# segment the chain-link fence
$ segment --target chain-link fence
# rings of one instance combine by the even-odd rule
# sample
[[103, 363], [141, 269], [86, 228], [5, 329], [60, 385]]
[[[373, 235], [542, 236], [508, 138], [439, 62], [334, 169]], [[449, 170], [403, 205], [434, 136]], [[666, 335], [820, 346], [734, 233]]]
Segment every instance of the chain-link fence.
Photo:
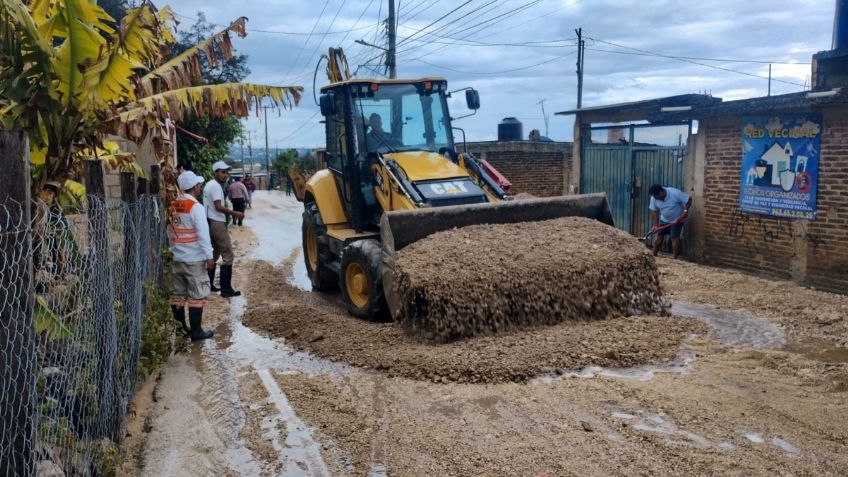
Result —
[[[8, 199], [0, 205], [0, 388], [0, 476], [35, 475], [95, 475], [102, 472], [103, 461], [117, 458], [116, 444], [123, 438], [125, 414], [138, 379], [147, 290], [161, 289], [164, 279], [163, 252], [167, 244], [160, 199], [145, 193], [132, 203], [88, 197], [86, 207], [68, 208], [36, 202], [25, 204]], [[28, 207], [31, 219], [24, 220]]]

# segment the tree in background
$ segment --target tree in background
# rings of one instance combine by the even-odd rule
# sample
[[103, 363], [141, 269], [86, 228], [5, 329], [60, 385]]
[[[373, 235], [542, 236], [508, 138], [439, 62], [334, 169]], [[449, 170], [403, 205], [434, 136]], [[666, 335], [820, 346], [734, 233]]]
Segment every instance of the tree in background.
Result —
[[[211, 177], [211, 166], [214, 162], [228, 158], [230, 145], [243, 134], [243, 125], [235, 116], [219, 117], [207, 117], [189, 117], [178, 125], [190, 134], [178, 129], [177, 134], [177, 158], [181, 165], [199, 174]], [[194, 81], [196, 85], [241, 82], [251, 73], [246, 65], [248, 57], [243, 54], [236, 54], [233, 48], [231, 57], [217, 64], [213, 69], [206, 58], [201, 58], [200, 62], [203, 74]], [[196, 22], [179, 35], [179, 39], [173, 48], [173, 53], [178, 56], [195, 45], [206, 40], [215, 34], [215, 26], [208, 22], [203, 12], [198, 12]], [[192, 137], [192, 134], [201, 137]]]
[[126, 14], [128, 7], [127, 0], [99, 0], [98, 5], [111, 17], [117, 22], [120, 22]]
[[313, 151], [309, 149], [300, 159], [300, 163], [303, 171], [315, 171], [317, 164], [317, 160]]
[[288, 170], [293, 167], [301, 169], [301, 165], [298, 152], [296, 149], [287, 149], [289, 150], [282, 151], [278, 153], [272, 164], [274, 168], [281, 176], [285, 176]]
[[174, 57], [169, 55], [174, 39], [170, 25], [176, 21], [170, 8], [159, 10], [149, 1], [129, 10], [119, 24], [96, 3], [86, 0], [1, 0], [0, 5], [0, 122], [3, 128], [25, 130], [30, 140], [34, 191], [39, 192], [49, 183], [61, 190], [80, 177], [81, 159], [99, 157], [105, 135], [115, 134], [139, 143], [152, 139], [162, 162], [166, 186], [174, 185], [167, 134], [164, 128], [168, 121], [182, 122], [194, 117], [245, 115], [266, 100], [278, 107], [290, 107], [298, 103], [303, 88], [258, 85], [234, 82], [198, 86], [194, 83], [202, 77], [201, 60], [213, 68], [231, 56], [231, 32], [245, 37], [247, 18], [241, 17], [227, 27]]

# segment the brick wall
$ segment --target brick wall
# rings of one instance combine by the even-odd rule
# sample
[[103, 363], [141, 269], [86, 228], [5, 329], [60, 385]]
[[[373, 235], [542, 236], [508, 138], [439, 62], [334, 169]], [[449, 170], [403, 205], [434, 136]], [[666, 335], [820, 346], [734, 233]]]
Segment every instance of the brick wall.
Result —
[[701, 120], [699, 131], [705, 135], [706, 161], [704, 184], [704, 262], [715, 265], [727, 266], [780, 278], [793, 279], [804, 284], [839, 292], [848, 292], [848, 186], [848, 112], [838, 108], [822, 110], [824, 120], [817, 203], [818, 212], [816, 221], [789, 220], [739, 212], [739, 180], [742, 154], [741, 117], [733, 117]]
[[820, 165], [817, 206], [818, 212], [816, 221], [809, 224], [804, 237], [807, 248], [806, 275], [808, 283], [822, 288], [848, 292], [848, 111], [844, 108], [833, 108], [824, 112], [824, 127], [822, 139], [822, 161]]
[[572, 143], [552, 142], [510, 141], [507, 142], [488, 142], [468, 143], [468, 150], [479, 159], [485, 159], [512, 183], [511, 194], [527, 193], [542, 197], [569, 194], [566, 184], [570, 183]]

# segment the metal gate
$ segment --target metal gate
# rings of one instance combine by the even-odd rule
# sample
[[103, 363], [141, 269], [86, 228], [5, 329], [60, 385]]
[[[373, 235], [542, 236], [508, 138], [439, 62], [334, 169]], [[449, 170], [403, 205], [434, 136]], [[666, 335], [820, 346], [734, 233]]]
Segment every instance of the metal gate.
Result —
[[668, 126], [642, 125], [608, 126], [590, 127], [585, 130], [581, 158], [581, 168], [580, 189], [582, 193], [606, 192], [616, 227], [637, 236], [644, 236], [650, 230], [649, 189], [652, 184], [659, 184], [684, 190], [684, 162], [686, 155], [690, 124]]

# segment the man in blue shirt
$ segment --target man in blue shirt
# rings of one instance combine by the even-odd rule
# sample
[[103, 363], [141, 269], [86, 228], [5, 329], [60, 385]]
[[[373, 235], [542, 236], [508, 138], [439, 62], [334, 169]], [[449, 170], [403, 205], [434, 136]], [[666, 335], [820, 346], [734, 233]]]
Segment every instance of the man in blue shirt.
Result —
[[672, 187], [664, 187], [655, 183], [649, 190], [651, 197], [649, 207], [651, 214], [652, 230], [666, 225], [673, 224], [658, 231], [653, 248], [653, 255], [656, 256], [663, 245], [666, 236], [671, 235], [673, 255], [676, 260], [680, 253], [680, 238], [685, 220], [692, 205], [692, 198], [680, 190]]

